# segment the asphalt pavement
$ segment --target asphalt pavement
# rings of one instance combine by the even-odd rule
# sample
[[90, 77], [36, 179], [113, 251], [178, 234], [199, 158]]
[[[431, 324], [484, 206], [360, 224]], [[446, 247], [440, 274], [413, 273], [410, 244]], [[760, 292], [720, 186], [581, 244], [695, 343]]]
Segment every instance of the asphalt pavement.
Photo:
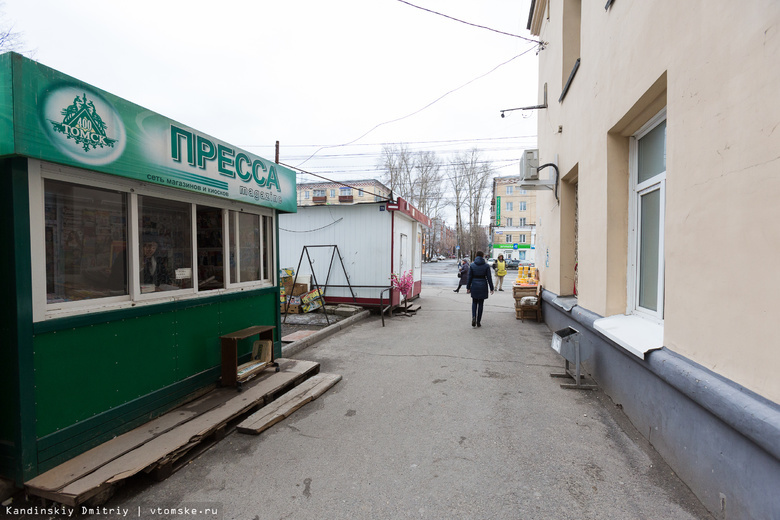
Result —
[[117, 510], [99, 518], [118, 518], [126, 508], [131, 518], [148, 518], [150, 509], [179, 510], [169, 517], [184, 517], [184, 507], [217, 509], [221, 518], [254, 520], [277, 519], [700, 519], [711, 518], [692, 492], [681, 482], [612, 401], [601, 391], [566, 390], [549, 373], [562, 371], [563, 361], [550, 347], [551, 333], [544, 324], [516, 320], [511, 290], [494, 294], [487, 301], [481, 329], [470, 327], [470, 295], [451, 292], [457, 284], [453, 261], [426, 265], [420, 311], [412, 317], [394, 316], [383, 328], [378, 316], [369, 317], [295, 354], [296, 358], [321, 362], [321, 371], [343, 375], [343, 379], [327, 393], [256, 437], [234, 432], [162, 483], [136, 478], [103, 506]]

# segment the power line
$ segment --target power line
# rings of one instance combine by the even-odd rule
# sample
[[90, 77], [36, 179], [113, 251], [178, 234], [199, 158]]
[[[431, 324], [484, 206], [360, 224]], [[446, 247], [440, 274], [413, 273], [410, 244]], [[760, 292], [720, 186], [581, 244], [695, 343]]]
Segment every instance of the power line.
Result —
[[499, 68], [530, 52], [534, 48], [530, 48], [523, 52], [496, 66], [489, 71], [468, 81], [462, 85], [447, 92], [438, 98], [419, 109], [405, 116], [377, 124], [372, 128], [359, 137], [345, 144], [323, 147], [317, 150], [313, 153], [305, 160], [297, 165], [300, 166], [306, 163], [317, 154], [320, 150], [331, 147], [346, 146], [350, 145], [358, 141], [378, 128], [385, 125], [400, 121], [413, 116], [425, 110], [447, 96], [490, 74]]
[[400, 2], [415, 8], [434, 14], [471, 26], [494, 32], [504, 35], [521, 39], [541, 45], [541, 41], [510, 33], [494, 29], [489, 27], [476, 24], [459, 19], [430, 9], [415, 5], [405, 0], [397, 0]]

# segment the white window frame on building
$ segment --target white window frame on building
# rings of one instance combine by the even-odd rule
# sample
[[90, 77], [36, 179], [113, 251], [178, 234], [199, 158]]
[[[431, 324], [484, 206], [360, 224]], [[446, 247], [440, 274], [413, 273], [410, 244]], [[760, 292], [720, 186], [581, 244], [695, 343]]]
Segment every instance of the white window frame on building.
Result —
[[513, 190], [514, 186], [509, 185], [507, 186], [506, 187], [506, 195], [511, 195], [513, 194]]
[[[664, 245], [666, 162], [666, 108], [640, 129], [630, 140], [629, 229], [629, 255], [627, 279], [627, 291], [628, 313], [642, 316], [663, 324], [664, 302]], [[652, 163], [640, 156], [644, 138], [659, 140], [661, 128], [663, 131], [663, 145], [650, 150], [653, 155], [649, 161], [656, 160]], [[652, 168], [649, 172], [643, 171]]]
[[526, 211], [527, 209], [527, 202], [525, 201], [519, 201], [519, 206], [518, 211]]
[[524, 217], [520, 217], [518, 220], [518, 226], [523, 227], [527, 225], [526, 222], [526, 218]]
[[352, 196], [352, 189], [348, 187], [341, 187], [339, 190], [339, 195], [342, 196]]
[[526, 235], [524, 234], [520, 234], [518, 237], [518, 243], [526, 243]]
[[330, 197], [333, 198], [336, 196], [336, 190], [334, 189], [330, 189]]
[[506, 227], [510, 227], [514, 224], [512, 224], [513, 221], [512, 217], [505, 217], [505, 225]]
[[314, 189], [313, 192], [313, 196], [316, 197], [326, 197], [326, 191], [328, 190], [322, 189]]
[[310, 194], [309, 190], [305, 190], [304, 193], [304, 197], [305, 199], [309, 199], [310, 198]]
[[506, 237], [506, 243], [513, 243], [512, 239], [512, 235], [511, 234], [507, 234]]
[[506, 204], [505, 210], [508, 211], [513, 211], [513, 202], [511, 201], [507, 201]]

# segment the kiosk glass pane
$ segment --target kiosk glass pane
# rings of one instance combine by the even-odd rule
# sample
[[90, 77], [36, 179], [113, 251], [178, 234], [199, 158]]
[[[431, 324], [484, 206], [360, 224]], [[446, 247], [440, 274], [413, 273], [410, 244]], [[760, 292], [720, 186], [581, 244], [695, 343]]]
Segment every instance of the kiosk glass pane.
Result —
[[47, 303], [55, 303], [127, 295], [127, 195], [120, 192], [47, 179], [44, 181], [45, 203], [45, 243]]
[[182, 289], [189, 289], [193, 287], [191, 205], [187, 203], [139, 195], [138, 200], [140, 258], [139, 262], [141, 293]]
[[230, 211], [230, 223], [231, 270], [231, 281], [236, 283], [261, 280], [261, 253], [260, 240], [261, 232], [259, 215]]
[[197, 206], [196, 213], [197, 230], [198, 290], [204, 291], [224, 288], [223, 235], [223, 211], [217, 208]]

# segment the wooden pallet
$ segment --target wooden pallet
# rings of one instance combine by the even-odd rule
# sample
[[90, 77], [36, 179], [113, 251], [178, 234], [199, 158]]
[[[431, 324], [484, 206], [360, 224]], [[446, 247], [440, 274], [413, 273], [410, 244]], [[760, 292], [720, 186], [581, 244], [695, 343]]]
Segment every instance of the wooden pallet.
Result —
[[77, 506], [99, 495], [109, 497], [105, 492], [120, 481], [143, 471], [164, 479], [177, 469], [175, 463], [206, 442], [217, 440], [224, 436], [227, 424], [277, 398], [284, 392], [302, 383], [319, 372], [319, 363], [279, 358], [280, 372], [266, 372], [243, 386], [243, 392], [237, 392], [235, 388], [219, 388], [196, 400], [173, 410], [139, 427], [81, 454], [25, 483], [27, 493], [73, 507]]
[[268, 404], [241, 422], [237, 428], [239, 432], [257, 435], [290, 415], [309, 402], [317, 398], [341, 380], [341, 375], [320, 373], [310, 378], [277, 400]]

